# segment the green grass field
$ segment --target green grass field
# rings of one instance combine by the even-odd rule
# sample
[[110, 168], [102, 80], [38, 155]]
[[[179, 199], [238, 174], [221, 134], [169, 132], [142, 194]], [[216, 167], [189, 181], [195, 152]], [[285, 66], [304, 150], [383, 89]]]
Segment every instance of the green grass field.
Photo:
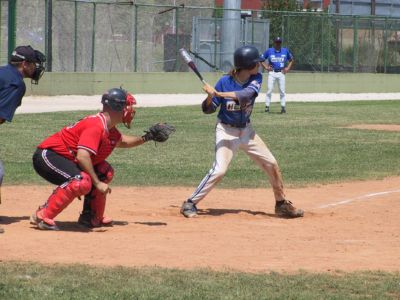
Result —
[[316, 274], [301, 272], [294, 274], [281, 274], [275, 273], [259, 274], [228, 272], [217, 272], [206, 270], [183, 271], [183, 270], [152, 268], [128, 268], [118, 267], [112, 268], [90, 267], [82, 265], [49, 267], [33, 263], [1, 263], [0, 268], [0, 299], [69, 299], [210, 299], [338, 299], [400, 299], [400, 273], [366, 272], [352, 273]]
[[[34, 263], [0, 262], [0, 299], [260, 299], [400, 299], [400, 273], [373, 272], [320, 274], [302, 272], [295, 274], [280, 274], [276, 273], [254, 274], [200, 270], [187, 271], [155, 268], [103, 268], [78, 265], [64, 266], [46, 266]], [[268, 145], [280, 163], [286, 184], [294, 186], [359, 179], [373, 179], [400, 174], [399, 144], [400, 134], [395, 132], [382, 132], [339, 128], [350, 124], [371, 123], [399, 124], [400, 101], [377, 101], [369, 102], [313, 103], [289, 103], [287, 115], [264, 114], [262, 105], [258, 105], [253, 114], [252, 122], [258, 133]], [[131, 150], [116, 150], [109, 160], [117, 170], [114, 185], [197, 185], [212, 164], [214, 153], [214, 133], [215, 115], [209, 116], [202, 114], [198, 106], [189, 107], [149, 108], [139, 109], [131, 131], [123, 130], [124, 133], [141, 134], [145, 128], [158, 121], [165, 121], [176, 125], [177, 131], [167, 143], [155, 146], [153, 142]], [[5, 184], [47, 184], [32, 170], [31, 157], [36, 145], [48, 135], [86, 115], [89, 112], [68, 112], [25, 115], [17, 115], [13, 123], [0, 126], [0, 158], [4, 161], [6, 170]], [[262, 172], [242, 152], [234, 161], [225, 179], [220, 186], [228, 188], [249, 187], [263, 187], [267, 181]]]
[[[310, 103], [289, 103], [287, 116], [275, 113], [265, 114], [261, 104], [257, 105], [252, 117], [253, 126], [269, 147], [279, 162], [286, 185], [294, 186], [360, 179], [374, 179], [400, 174], [399, 144], [400, 134], [395, 132], [371, 131], [339, 128], [350, 124], [371, 123], [399, 124], [400, 101], [370, 101], [364, 102]], [[189, 107], [139, 108], [134, 121], [133, 128], [129, 131], [122, 127], [124, 133], [140, 134], [151, 124], [160, 121], [165, 121], [176, 125], [177, 131], [167, 143], [156, 145], [152, 142], [134, 149], [116, 149], [109, 159], [117, 172], [113, 185], [197, 185], [211, 166], [214, 158], [214, 130], [216, 115], [204, 115], [198, 105]], [[4, 162], [6, 170], [5, 184], [45, 184], [45, 181], [34, 173], [31, 163], [31, 157], [37, 144], [47, 136], [58, 130], [64, 125], [72, 123], [91, 112], [67, 112], [17, 115], [13, 123], [0, 126], [0, 157]], [[234, 159], [228, 172], [220, 187], [232, 188], [247, 187], [262, 187], [268, 184], [266, 178], [259, 168], [243, 153], [239, 152], [238, 156]], [[276, 106], [276, 113], [280, 109]]]

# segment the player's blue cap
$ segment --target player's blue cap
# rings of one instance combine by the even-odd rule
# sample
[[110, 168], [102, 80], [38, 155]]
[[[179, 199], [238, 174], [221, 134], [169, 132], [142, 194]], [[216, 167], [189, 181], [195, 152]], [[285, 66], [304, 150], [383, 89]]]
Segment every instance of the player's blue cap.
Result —
[[274, 42], [278, 43], [282, 43], [282, 38], [280, 37], [276, 37], [274, 40]]

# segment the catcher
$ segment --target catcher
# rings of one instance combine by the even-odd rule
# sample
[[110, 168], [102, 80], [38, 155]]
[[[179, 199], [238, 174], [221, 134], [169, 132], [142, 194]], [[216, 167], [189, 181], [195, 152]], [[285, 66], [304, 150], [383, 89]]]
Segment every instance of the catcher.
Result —
[[43, 230], [59, 230], [54, 220], [76, 197], [84, 196], [84, 210], [77, 221], [88, 228], [112, 225], [112, 219], [104, 216], [107, 194], [111, 192], [110, 183], [114, 174], [113, 167], [105, 161], [115, 147], [124, 148], [132, 148], [151, 140], [158, 142], [164, 142], [175, 129], [172, 125], [160, 123], [154, 125], [142, 136], [130, 136], [121, 134], [115, 126], [122, 122], [128, 129], [134, 117], [136, 100], [131, 94], [121, 88], [113, 88], [102, 96], [103, 109], [99, 114], [87, 116], [74, 124], [66, 127], [44, 140], [38, 147], [33, 156], [33, 165], [36, 172], [46, 180], [58, 186], [50, 196], [45, 204], [39, 207], [37, 211], [31, 216], [31, 223]]

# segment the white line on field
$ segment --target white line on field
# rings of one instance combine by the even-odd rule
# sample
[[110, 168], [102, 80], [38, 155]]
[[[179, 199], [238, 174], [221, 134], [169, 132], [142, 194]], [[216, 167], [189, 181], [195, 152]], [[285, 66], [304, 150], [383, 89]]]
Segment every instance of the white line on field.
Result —
[[368, 200], [374, 197], [379, 196], [386, 195], [394, 193], [399, 193], [400, 191], [400, 189], [395, 189], [397, 190], [392, 190], [380, 192], [366, 194], [361, 196], [356, 197], [347, 199], [341, 201], [328, 204], [325, 204], [318, 207], [319, 208], [324, 209], [322, 208], [327, 208], [337, 206], [351, 203], [351, 202]]

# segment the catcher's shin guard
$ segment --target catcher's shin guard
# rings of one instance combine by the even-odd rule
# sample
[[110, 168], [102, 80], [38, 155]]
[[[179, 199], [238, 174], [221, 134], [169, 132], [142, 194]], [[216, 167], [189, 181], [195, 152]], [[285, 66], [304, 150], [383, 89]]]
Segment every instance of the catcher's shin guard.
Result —
[[[78, 220], [79, 224], [89, 227], [112, 226], [112, 219], [104, 216], [105, 207], [106, 203], [106, 194], [101, 193], [100, 191], [93, 187], [91, 193], [85, 196], [83, 210]], [[114, 171], [111, 165], [108, 162], [104, 161], [96, 166], [96, 172], [99, 178], [102, 182], [109, 183], [112, 181], [114, 175]]]
[[[47, 201], [45, 205], [39, 208], [34, 217], [31, 218], [37, 223], [41, 229], [53, 229], [52, 226], [55, 226], [54, 218], [70, 204], [75, 198], [89, 193], [92, 185], [90, 176], [82, 171], [80, 176], [72, 178], [65, 186], [61, 186], [57, 187]], [[48, 224], [49, 228], [43, 227], [45, 228], [41, 228], [40, 223], [43, 222]]]
[[112, 225], [112, 219], [104, 216], [106, 201], [106, 194], [101, 193], [101, 192], [96, 189], [93, 193], [92, 195], [94, 196], [91, 200], [90, 204], [93, 214], [91, 220], [91, 224], [93, 227], [108, 226]]

